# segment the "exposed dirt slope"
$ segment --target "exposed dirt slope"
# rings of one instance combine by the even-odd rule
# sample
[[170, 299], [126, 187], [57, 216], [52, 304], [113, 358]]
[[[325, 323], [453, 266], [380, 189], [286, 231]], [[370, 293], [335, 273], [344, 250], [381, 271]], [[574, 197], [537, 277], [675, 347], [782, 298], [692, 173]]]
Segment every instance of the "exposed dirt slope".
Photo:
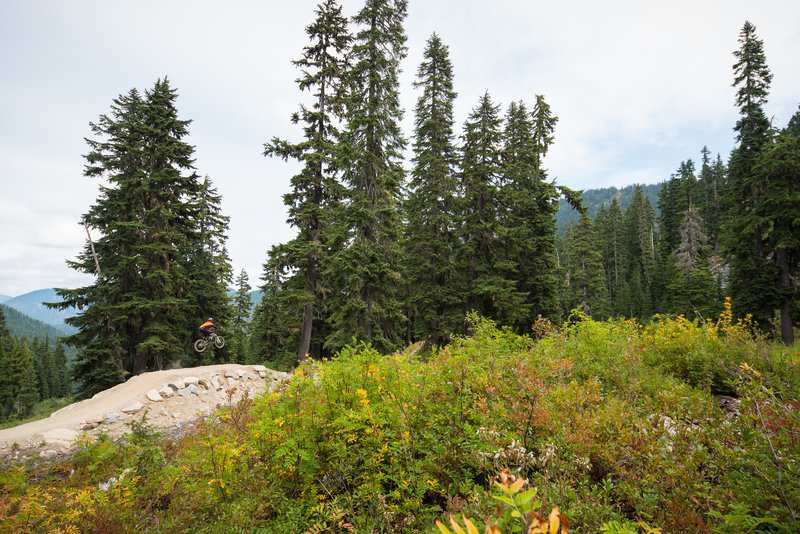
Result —
[[[116, 438], [129, 430], [129, 423], [142, 417], [146, 411], [148, 423], [158, 426], [168, 431], [183, 427], [200, 417], [214, 411], [218, 406], [227, 405], [238, 400], [247, 392], [251, 397], [276, 386], [290, 375], [259, 367], [234, 364], [222, 364], [210, 366], [152, 372], [133, 377], [124, 383], [102, 392], [89, 399], [72, 404], [54, 413], [48, 418], [0, 431], [0, 458], [7, 460], [21, 460], [37, 453], [45, 458], [59, 455], [68, 451], [75, 441], [85, 435], [92, 436], [102, 431]], [[153, 390], [162, 392], [156, 396]]]

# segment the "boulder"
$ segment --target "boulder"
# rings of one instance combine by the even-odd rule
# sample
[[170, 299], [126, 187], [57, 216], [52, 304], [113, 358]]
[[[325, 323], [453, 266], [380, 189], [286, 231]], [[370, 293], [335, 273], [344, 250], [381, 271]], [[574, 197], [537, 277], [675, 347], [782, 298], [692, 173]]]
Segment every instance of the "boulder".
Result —
[[137, 401], [136, 402], [126, 407], [121, 410], [123, 413], [130, 414], [136, 413], [140, 411], [144, 406], [141, 402]]
[[161, 402], [163, 399], [160, 393], [155, 389], [150, 389], [146, 394], [146, 396], [150, 401], [155, 402]]
[[159, 390], [160, 395], [164, 398], [169, 398], [173, 396], [175, 392], [175, 390], [168, 386], [164, 386], [161, 390]]
[[186, 377], [182, 380], [186, 386], [188, 386], [192, 384], [196, 384], [199, 382], [199, 378], [191, 376], [190, 377]]

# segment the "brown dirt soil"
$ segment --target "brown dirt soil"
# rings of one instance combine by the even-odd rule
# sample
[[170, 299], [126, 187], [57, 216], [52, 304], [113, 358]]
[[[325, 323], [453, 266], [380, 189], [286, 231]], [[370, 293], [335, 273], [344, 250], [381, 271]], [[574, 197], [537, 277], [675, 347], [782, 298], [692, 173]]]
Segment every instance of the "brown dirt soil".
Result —
[[[91, 438], [102, 432], [116, 438], [130, 431], [130, 421], [139, 421], [146, 412], [147, 423], [160, 428], [169, 434], [186, 427], [199, 418], [211, 414], [217, 407], [233, 404], [246, 394], [252, 397], [276, 387], [284, 380], [288, 379], [288, 374], [257, 367], [234, 364], [222, 364], [202, 367], [157, 371], [134, 376], [125, 382], [85, 400], [75, 403], [53, 413], [50, 417], [0, 431], [0, 458], [4, 461], [22, 461], [38, 454], [42, 458], [50, 458], [67, 454], [77, 441], [85, 437]], [[178, 389], [171, 396], [155, 401], [148, 398], [148, 391], [166, 388], [169, 383], [178, 384]], [[182, 381], [188, 378], [191, 382], [199, 380], [190, 394], [188, 385], [182, 389]], [[134, 408], [137, 402], [143, 406], [138, 410], [130, 413], [122, 411]], [[114, 413], [119, 417], [112, 422]]]

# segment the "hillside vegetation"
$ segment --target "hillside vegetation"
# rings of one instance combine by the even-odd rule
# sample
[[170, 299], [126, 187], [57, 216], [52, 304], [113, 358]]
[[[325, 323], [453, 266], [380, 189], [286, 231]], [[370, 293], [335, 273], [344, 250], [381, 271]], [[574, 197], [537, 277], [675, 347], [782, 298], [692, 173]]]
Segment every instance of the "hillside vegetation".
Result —
[[[302, 365], [279, 392], [235, 405], [200, 423], [180, 441], [164, 440], [142, 419], [128, 439], [86, 442], [72, 459], [59, 465], [6, 467], [0, 476], [0, 529], [4, 532], [388, 532], [439, 532], [435, 520], [447, 521], [451, 513], [462, 526], [465, 518], [482, 527], [488, 520], [502, 532], [517, 531], [529, 514], [514, 518], [510, 504], [524, 500], [544, 517], [557, 505], [573, 532], [644, 532], [655, 526], [666, 532], [793, 532], [800, 512], [800, 422], [798, 406], [800, 354], [752, 335], [747, 323], [732, 323], [729, 306], [717, 321], [697, 325], [681, 317], [643, 327], [632, 321], [597, 322], [578, 317], [560, 329], [541, 321], [530, 336], [519, 336], [472, 316], [473, 334], [423, 357], [404, 354], [382, 355], [364, 344], [345, 348], [335, 359]], [[738, 396], [738, 414], [722, 411], [714, 394]], [[527, 486], [494, 485], [494, 476], [527, 478]], [[521, 492], [510, 498], [502, 490]]]

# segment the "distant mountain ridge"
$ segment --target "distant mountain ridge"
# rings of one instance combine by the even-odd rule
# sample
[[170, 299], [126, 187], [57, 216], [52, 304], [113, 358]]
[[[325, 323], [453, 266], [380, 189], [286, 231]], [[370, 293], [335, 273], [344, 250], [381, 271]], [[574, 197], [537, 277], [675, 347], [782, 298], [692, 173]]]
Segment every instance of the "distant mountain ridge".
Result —
[[63, 310], [51, 309], [44, 305], [45, 302], [60, 302], [61, 298], [56, 293], [54, 289], [50, 288], [34, 291], [5, 300], [3, 304], [20, 312], [29, 317], [58, 328], [69, 334], [73, 333], [77, 330], [66, 324], [65, 321], [68, 317], [76, 316], [77, 312], [76, 308], [70, 308]]
[[44, 339], [49, 338], [51, 342], [55, 342], [60, 338], [68, 335], [68, 333], [54, 326], [33, 318], [0, 302], [0, 306], [6, 319], [6, 324], [8, 329], [11, 334], [19, 337], [25, 337], [31, 340], [35, 338]]
[[[589, 215], [593, 220], [602, 205], [608, 208], [615, 197], [619, 201], [621, 210], [625, 210], [633, 197], [636, 184], [621, 188], [613, 187], [583, 190], [583, 204], [588, 210]], [[559, 199], [559, 208], [556, 214], [556, 220], [559, 236], [563, 235], [568, 225], [579, 218], [579, 214], [563, 199]], [[658, 196], [662, 183], [648, 185], [640, 184], [644, 194], [650, 202], [658, 215], [659, 211], [657, 206]]]

